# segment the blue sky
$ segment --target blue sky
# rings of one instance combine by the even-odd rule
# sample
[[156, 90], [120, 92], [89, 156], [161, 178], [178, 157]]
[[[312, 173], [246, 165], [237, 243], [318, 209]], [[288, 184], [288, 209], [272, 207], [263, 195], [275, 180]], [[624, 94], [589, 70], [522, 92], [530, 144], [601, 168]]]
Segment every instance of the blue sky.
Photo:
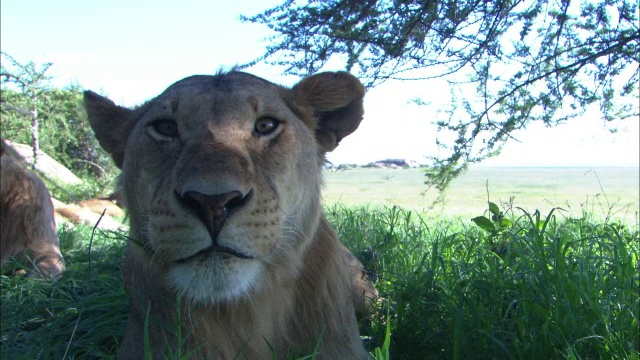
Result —
[[[253, 60], [262, 54], [268, 43], [269, 29], [263, 26], [239, 22], [239, 16], [256, 14], [279, 3], [275, 0], [229, 1], [147, 1], [116, 0], [104, 1], [57, 1], [1, 0], [0, 5], [0, 44], [2, 50], [21, 62], [54, 63], [48, 72], [53, 78], [54, 85], [62, 87], [72, 83], [108, 96], [118, 104], [130, 106], [156, 95], [173, 82], [193, 74], [207, 74]], [[437, 154], [435, 127], [431, 124], [449, 101], [449, 91], [443, 91], [444, 83], [433, 80], [420, 82], [393, 82], [384, 84], [370, 91], [365, 100], [365, 118], [359, 130], [343, 141], [338, 149], [329, 155], [329, 160], [338, 163], [364, 163], [385, 158], [409, 158], [424, 162], [424, 157]], [[485, 161], [482, 165], [505, 166], [638, 166], [640, 152], [638, 119], [628, 120], [616, 125], [621, 130], [616, 134], [610, 134], [596, 112], [589, 112], [585, 117], [553, 129], [535, 125], [514, 135], [522, 142], [510, 142], [499, 157]], [[259, 65], [247, 71], [272, 81], [287, 85], [295, 84], [296, 78], [283, 76], [281, 68]], [[431, 105], [420, 107], [408, 102], [417, 96], [429, 101]]]

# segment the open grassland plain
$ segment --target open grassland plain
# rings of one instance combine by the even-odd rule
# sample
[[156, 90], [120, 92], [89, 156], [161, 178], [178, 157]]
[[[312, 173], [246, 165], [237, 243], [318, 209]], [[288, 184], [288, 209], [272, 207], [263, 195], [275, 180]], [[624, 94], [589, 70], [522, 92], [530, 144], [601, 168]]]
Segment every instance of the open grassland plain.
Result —
[[[352, 172], [327, 174], [325, 199], [340, 198], [349, 205], [327, 205], [326, 213], [343, 241], [367, 268], [381, 295], [360, 324], [363, 340], [375, 359], [639, 359], [640, 263], [640, 235], [637, 220], [627, 222], [585, 215], [579, 205], [605, 191], [610, 203], [630, 204], [628, 212], [637, 211], [637, 169], [635, 182], [609, 171], [608, 175], [596, 169], [600, 184], [581, 179], [585, 170], [576, 170], [573, 176], [557, 182], [554, 175], [547, 175], [545, 186], [535, 187], [545, 198], [538, 203], [535, 195], [522, 195], [534, 185], [522, 185], [523, 193], [517, 194], [513, 204], [530, 210], [508, 211], [501, 202], [513, 195], [515, 172], [489, 181], [491, 201], [495, 203], [489, 211], [485, 185], [487, 173], [459, 179], [447, 198], [447, 204], [458, 198], [468, 215], [431, 217], [424, 213], [431, 195], [419, 197], [423, 179], [419, 170], [357, 170]], [[128, 305], [121, 278], [121, 262], [127, 238], [125, 233], [95, 231], [89, 226], [61, 226], [58, 232], [67, 270], [55, 283], [15, 275], [22, 265], [11, 261], [2, 268], [0, 312], [1, 318], [0, 359], [113, 359], [123, 333]], [[562, 206], [564, 201], [575, 201], [577, 207], [569, 217], [553, 206]], [[521, 185], [541, 172], [519, 172]], [[343, 175], [343, 193], [335, 196], [335, 184]], [[570, 197], [560, 189], [582, 188]], [[180, 351], [178, 344], [166, 344], [178, 355]], [[178, 331], [176, 324], [167, 324], [167, 331]], [[168, 355], [168, 359], [189, 357]], [[353, 174], [363, 174], [357, 181]], [[354, 194], [352, 202], [344, 201]], [[562, 194], [560, 199], [549, 194]]]
[[425, 213], [428, 218], [450, 218], [475, 216], [487, 208], [487, 199], [500, 205], [511, 203], [532, 213], [536, 210], [547, 213], [553, 208], [561, 208], [558, 215], [570, 217], [581, 217], [586, 213], [604, 221], [608, 217], [630, 224], [636, 224], [640, 203], [640, 168], [520, 168], [472, 167], [469, 171], [453, 181], [445, 194], [444, 203], [433, 204], [439, 195], [435, 189], [426, 191], [425, 178], [422, 169], [356, 169], [338, 172], [325, 172], [326, 185], [323, 193], [325, 204], [330, 205], [336, 203], [352, 206], [397, 206]]

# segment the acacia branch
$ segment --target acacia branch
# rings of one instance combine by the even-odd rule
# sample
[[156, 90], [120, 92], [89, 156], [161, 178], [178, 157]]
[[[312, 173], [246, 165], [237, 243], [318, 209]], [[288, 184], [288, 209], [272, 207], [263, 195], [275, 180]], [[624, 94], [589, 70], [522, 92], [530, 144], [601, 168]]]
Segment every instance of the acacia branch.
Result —
[[621, 39], [618, 43], [600, 51], [578, 60], [570, 64], [561, 67], [557, 67], [551, 70], [529, 79], [519, 84], [518, 84], [509, 91], [499, 97], [486, 109], [479, 115], [477, 122], [479, 123], [488, 113], [491, 109], [513, 95], [518, 91], [540, 80], [548, 77], [554, 74], [560, 73], [575, 67], [582, 67], [588, 63], [593, 61], [598, 58], [610, 54], [615, 49], [620, 48], [630, 42], [636, 40], [636, 41], [640, 39], [640, 34], [636, 34], [635, 36]]

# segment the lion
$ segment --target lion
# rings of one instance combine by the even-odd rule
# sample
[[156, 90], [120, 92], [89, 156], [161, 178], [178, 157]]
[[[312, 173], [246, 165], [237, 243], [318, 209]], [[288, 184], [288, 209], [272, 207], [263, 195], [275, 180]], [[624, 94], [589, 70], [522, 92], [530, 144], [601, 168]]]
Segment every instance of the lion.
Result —
[[306, 77], [289, 89], [258, 77], [236, 70], [212, 75], [195, 75], [178, 81], [150, 101], [129, 110], [89, 90], [84, 93], [85, 107], [97, 139], [122, 171], [120, 184], [130, 223], [130, 240], [126, 248], [122, 272], [130, 303], [129, 317], [118, 353], [118, 359], [141, 359], [150, 348], [153, 358], [164, 358], [166, 353], [189, 353], [193, 359], [272, 359], [316, 353], [318, 359], [365, 359], [369, 357], [361, 341], [355, 311], [364, 309], [367, 299], [376, 295], [373, 285], [362, 277], [362, 265], [342, 245], [321, 207], [322, 167], [327, 152], [334, 150], [342, 139], [357, 129], [363, 117], [364, 86], [347, 72], [328, 72]]
[[68, 222], [75, 224], [84, 224], [92, 226], [97, 226], [102, 229], [118, 230], [122, 228], [122, 223], [118, 219], [124, 218], [124, 211], [120, 203], [117, 202], [115, 197], [113, 196], [93, 198], [76, 203], [66, 204], [52, 198], [57, 223]]
[[64, 270], [64, 260], [59, 249], [59, 240], [57, 236], [54, 212], [51, 196], [41, 179], [34, 173], [26, 169], [21, 162], [19, 155], [3, 140], [1, 140], [0, 161], [0, 264], [4, 264], [8, 259], [13, 258], [27, 262], [31, 268], [28, 273], [28, 277], [38, 277], [57, 278]]

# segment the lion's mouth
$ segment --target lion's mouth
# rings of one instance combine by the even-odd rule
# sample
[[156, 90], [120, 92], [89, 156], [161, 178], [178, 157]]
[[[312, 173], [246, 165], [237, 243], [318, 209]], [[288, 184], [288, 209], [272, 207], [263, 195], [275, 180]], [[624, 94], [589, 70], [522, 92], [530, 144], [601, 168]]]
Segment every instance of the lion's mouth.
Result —
[[253, 193], [252, 189], [245, 195], [238, 191], [233, 191], [228, 193], [215, 195], [210, 195], [192, 191], [188, 191], [181, 195], [177, 192], [175, 194], [178, 201], [184, 205], [192, 214], [200, 219], [206, 227], [212, 240], [212, 245], [199, 251], [192, 255], [176, 261], [178, 263], [184, 263], [199, 257], [203, 257], [211, 255], [217, 255], [227, 258], [231, 256], [243, 259], [252, 259], [253, 257], [245, 254], [237, 250], [224, 246], [218, 244], [218, 237], [228, 217], [237, 211], [251, 200]]
[[243, 259], [253, 259], [253, 257], [245, 254], [236, 250], [224, 246], [216, 245], [213, 245], [201, 250], [196, 253], [185, 258], [180, 259], [175, 262], [178, 263], [184, 263], [192, 260], [199, 257], [215, 254], [218, 254], [222, 256], [232, 256], [237, 257]]

